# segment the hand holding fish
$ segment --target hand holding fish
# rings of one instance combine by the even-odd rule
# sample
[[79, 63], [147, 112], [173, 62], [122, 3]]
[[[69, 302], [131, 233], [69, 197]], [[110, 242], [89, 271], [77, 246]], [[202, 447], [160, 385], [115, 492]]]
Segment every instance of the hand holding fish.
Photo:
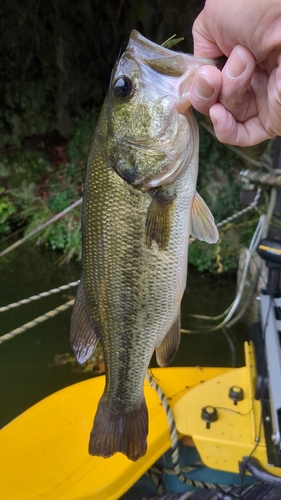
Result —
[[192, 84], [190, 97], [192, 105], [203, 114], [209, 115], [213, 123], [217, 138], [222, 142], [242, 146], [248, 146], [256, 144], [281, 134], [281, 2], [275, 1], [255, 0], [249, 3], [242, 0], [207, 0], [204, 8], [196, 20], [193, 27], [194, 49], [194, 56], [216, 58], [225, 54], [228, 58], [226, 65], [221, 72], [213, 66], [206, 66], [199, 68]]

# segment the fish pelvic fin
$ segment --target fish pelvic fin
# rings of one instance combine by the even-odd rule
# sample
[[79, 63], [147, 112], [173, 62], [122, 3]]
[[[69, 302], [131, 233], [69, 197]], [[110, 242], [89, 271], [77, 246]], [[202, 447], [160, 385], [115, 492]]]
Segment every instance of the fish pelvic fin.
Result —
[[215, 224], [213, 215], [204, 201], [200, 195], [196, 191], [193, 201], [192, 205], [191, 218], [191, 223], [190, 234], [196, 238], [202, 241], [206, 241], [208, 243], [215, 243], [218, 241], [219, 235], [217, 228]]
[[146, 243], [148, 248], [150, 248], [153, 240], [158, 244], [160, 250], [165, 250], [169, 242], [170, 238], [172, 219], [174, 208], [174, 202], [176, 195], [174, 191], [170, 192], [168, 191], [169, 187], [162, 187], [155, 192], [148, 210], [146, 221]]
[[162, 367], [168, 365], [173, 359], [178, 349], [180, 342], [181, 337], [180, 332], [180, 313], [176, 320], [164, 338], [162, 342], [156, 349], [156, 359], [159, 366]]
[[74, 304], [71, 318], [70, 337], [71, 344], [77, 360], [82, 365], [90, 356], [96, 347], [100, 337], [99, 333], [95, 329], [87, 308], [82, 279], [81, 279], [77, 292]]
[[103, 396], [100, 400], [95, 418], [93, 428], [90, 434], [89, 449], [89, 454], [95, 456], [100, 456], [107, 458], [118, 452], [123, 453], [129, 460], [136, 461], [146, 454], [147, 447], [148, 421], [148, 413], [146, 404], [144, 399], [139, 407], [127, 413], [119, 414], [111, 412], [109, 405]]

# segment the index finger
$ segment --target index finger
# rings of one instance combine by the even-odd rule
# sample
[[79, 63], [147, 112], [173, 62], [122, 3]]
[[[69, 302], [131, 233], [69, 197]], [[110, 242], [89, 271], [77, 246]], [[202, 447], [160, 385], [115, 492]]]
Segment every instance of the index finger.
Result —
[[202, 21], [202, 12], [196, 19], [193, 25], [192, 30], [193, 39], [194, 45], [194, 55], [197, 57], [216, 59], [224, 54], [217, 44], [212, 36], [206, 29]]
[[219, 103], [216, 103], [210, 110], [210, 116], [213, 123], [216, 136], [220, 142], [237, 146], [245, 147], [248, 146], [252, 146], [270, 138], [275, 134], [270, 135], [265, 129], [258, 116], [251, 117], [243, 122], [238, 122], [232, 114]]

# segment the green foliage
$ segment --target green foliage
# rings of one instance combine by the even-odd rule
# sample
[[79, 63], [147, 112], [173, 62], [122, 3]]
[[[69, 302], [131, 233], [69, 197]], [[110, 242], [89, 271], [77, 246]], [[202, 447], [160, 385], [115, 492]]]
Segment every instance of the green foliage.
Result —
[[188, 258], [189, 264], [193, 265], [200, 271], [216, 272], [216, 263], [214, 253], [214, 251], [212, 247], [206, 243], [202, 242], [196, 239], [189, 247], [189, 256]]
[[[178, 33], [185, 33], [185, 39], [168, 40], [169, 47], [180, 41], [179, 51], [192, 52], [191, 27], [196, 16], [203, 6], [203, 1], [168, 0], [164, 2], [151, 2], [147, 0], [133, 0], [129, 2], [118, 2], [98, 0], [83, 0], [79, 2], [56, 1], [51, 3], [32, 0], [21, 2], [11, 0], [3, 3], [0, 25], [1, 34], [0, 51], [3, 56], [0, 61], [0, 180], [0, 234], [3, 238], [10, 231], [22, 229], [26, 234], [81, 197], [88, 151], [98, 113], [107, 90], [111, 71], [118, 54], [124, 47], [132, 28], [139, 30], [142, 34], [157, 43], [167, 39], [177, 26]], [[216, 221], [220, 221], [240, 209], [237, 176], [240, 166], [234, 153], [217, 142], [203, 127], [200, 132], [200, 156], [198, 190], [210, 207]], [[191, 245], [189, 261], [201, 270], [215, 272], [228, 269], [236, 265], [237, 248], [250, 239], [250, 226], [246, 225], [249, 217], [244, 217], [245, 226], [237, 225], [226, 231], [222, 231], [219, 245], [209, 245], [196, 241]], [[40, 234], [35, 240], [70, 257], [81, 258], [80, 219], [80, 206]], [[20, 148], [24, 138], [36, 135], [43, 136], [55, 131], [68, 142], [68, 149], [63, 160], [55, 162], [40, 153]]]
[[97, 110], [92, 110], [91, 112], [82, 117], [77, 120], [75, 130], [69, 142], [68, 147], [68, 151], [70, 159], [75, 163], [85, 165], [88, 154], [89, 149], [91, 140], [95, 127], [98, 116]]
[[[237, 175], [241, 166], [240, 161], [235, 153], [221, 144], [204, 128], [200, 127], [199, 173], [198, 178], [197, 189], [206, 202], [214, 216], [216, 222], [220, 222], [229, 217], [243, 208], [240, 204], [240, 192], [241, 186], [237, 179]], [[209, 245], [204, 242], [196, 240], [190, 245], [189, 252], [189, 263], [195, 266], [201, 271], [205, 271], [213, 273], [228, 271], [237, 267], [240, 246], [246, 246], [249, 244], [257, 222], [256, 212], [251, 212], [236, 220], [231, 224], [224, 226], [219, 230], [220, 238], [218, 243], [214, 245]]]
[[[65, 165], [61, 165], [59, 169], [51, 174], [48, 180], [46, 198], [45, 196], [44, 204], [40, 207], [33, 205], [34, 209], [31, 212], [26, 233], [31, 231], [65, 209], [82, 196], [82, 187], [84, 175], [84, 170], [77, 164], [72, 163]], [[49, 246], [53, 250], [57, 250], [61, 252], [65, 255], [66, 261], [73, 257], [81, 259], [81, 246], [80, 219], [81, 207], [78, 207], [65, 215], [65, 216], [46, 228], [37, 238], [37, 243]]]
[[16, 212], [16, 209], [14, 205], [7, 194], [5, 194], [5, 189], [0, 187], [0, 236], [4, 236], [10, 232], [10, 226], [8, 222], [7, 222], [10, 216]]
[[6, 156], [0, 154], [0, 175], [5, 188], [4, 204], [5, 202], [4, 220], [0, 219], [1, 225], [0, 235], [7, 234], [22, 225], [26, 220], [31, 212], [37, 206], [38, 200], [37, 194], [39, 181], [50, 172], [50, 166], [39, 154], [34, 151], [27, 151], [16, 148], [8, 152]]
[[44, 158], [35, 151], [25, 150], [18, 148], [8, 151], [8, 155], [0, 154], [0, 171], [1, 177], [6, 177], [8, 182], [8, 189], [20, 189], [25, 185], [38, 183], [44, 175], [50, 172], [50, 166], [44, 159]]
[[237, 176], [241, 167], [235, 153], [230, 150], [225, 146], [221, 144], [207, 131], [202, 127], [200, 127], [199, 171], [197, 188], [200, 193], [210, 208], [217, 222], [218, 222], [230, 216], [235, 212], [241, 209], [239, 200], [241, 187], [237, 181]]
[[[16, 229], [24, 225], [25, 234], [27, 234], [66, 208], [81, 196], [85, 173], [85, 166], [89, 145], [98, 113], [94, 111], [83, 118], [77, 119], [75, 131], [69, 141], [67, 148], [70, 161], [56, 166], [52, 165], [35, 151], [12, 149], [7, 156], [0, 155], [0, 172], [5, 186], [0, 193], [0, 216], [2, 237], [12, 229]], [[198, 190], [209, 206], [217, 223], [242, 208], [239, 203], [240, 185], [235, 181], [239, 165], [236, 155], [220, 144], [203, 128], [200, 131], [200, 158], [198, 182]], [[201, 271], [215, 273], [230, 270], [236, 267], [239, 248], [250, 241], [256, 222], [256, 214], [253, 212], [221, 229], [219, 242], [214, 246], [195, 240], [189, 247], [189, 263], [195, 266]], [[80, 220], [81, 206], [77, 208], [35, 236], [37, 244], [48, 246], [63, 255], [62, 259], [81, 258], [81, 245]]]
[[164, 42], [163, 41], [162, 46], [168, 49], [170, 49], [176, 45], [180, 42], [184, 40], [184, 37], [177, 38], [177, 39], [175, 38], [176, 34], [174, 34], [168, 39]]
[[[90, 137], [93, 133], [93, 123], [96, 112], [77, 121], [77, 129], [73, 135], [73, 139], [69, 143], [69, 151], [70, 161], [56, 166], [52, 165], [35, 151], [15, 149], [0, 157], [0, 172], [6, 188], [1, 188], [0, 197], [0, 218], [1, 226], [0, 233], [2, 237], [14, 230], [24, 229], [24, 235], [29, 233], [66, 208], [82, 196], [82, 187], [84, 179], [86, 153]], [[61, 251], [64, 255], [64, 259], [76, 258], [81, 259], [81, 246], [80, 219], [81, 207], [77, 207], [61, 219], [46, 228], [36, 236], [37, 244], [48, 246], [53, 250]]]
[[57, 222], [56, 225], [53, 225], [48, 235], [48, 242], [53, 250], [60, 250], [66, 255], [66, 259], [68, 260], [74, 257], [80, 260], [82, 256], [81, 236], [80, 227], [80, 220], [78, 215], [72, 214], [67, 217], [67, 222], [65, 219]]
[[79, 2], [72, 2], [61, 0], [50, 2], [3, 0], [1, 4], [0, 29], [1, 34], [0, 45], [1, 58], [0, 63], [0, 147], [8, 144], [19, 145], [24, 136], [43, 135], [54, 130], [64, 136], [70, 136], [74, 131], [76, 118], [85, 116], [92, 108], [99, 108], [106, 93], [112, 68], [132, 29], [137, 29], [145, 36], [157, 43], [161, 43], [173, 33], [176, 26], [179, 33], [186, 34], [180, 50], [192, 52], [191, 27], [196, 16], [202, 8], [203, 1], [193, 0], [167, 0], [163, 2], [152, 2], [148, 0], [133, 0], [129, 2], [118, 2], [111, 0], [83, 0]]

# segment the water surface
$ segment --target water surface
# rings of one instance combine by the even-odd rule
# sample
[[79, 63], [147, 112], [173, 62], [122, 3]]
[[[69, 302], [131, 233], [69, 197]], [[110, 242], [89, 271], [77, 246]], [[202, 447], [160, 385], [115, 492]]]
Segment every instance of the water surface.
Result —
[[[54, 366], [55, 355], [71, 352], [69, 339], [70, 317], [70, 309], [0, 345], [0, 428], [30, 406], [55, 391], [95, 375], [94, 374], [70, 370], [70, 366]], [[59, 256], [55, 253], [42, 250], [30, 245], [19, 248], [13, 252], [12, 257], [2, 260], [0, 270], [0, 306], [5, 305], [78, 279], [80, 275], [80, 265], [73, 263], [58, 266], [57, 261]], [[243, 331], [240, 324], [235, 330], [231, 330], [227, 335], [222, 331], [189, 335], [182, 335], [182, 342], [178, 353], [172, 364], [176, 365], [225, 366], [241, 366], [243, 362]], [[186, 329], [197, 327], [198, 323], [188, 317], [189, 313], [209, 315], [216, 315], [222, 312], [229, 306], [235, 295], [235, 278], [217, 278], [202, 275], [190, 268], [187, 287], [182, 306], [182, 327]], [[12, 330], [67, 301], [76, 293], [76, 287], [71, 289], [0, 314], [0, 336]]]

